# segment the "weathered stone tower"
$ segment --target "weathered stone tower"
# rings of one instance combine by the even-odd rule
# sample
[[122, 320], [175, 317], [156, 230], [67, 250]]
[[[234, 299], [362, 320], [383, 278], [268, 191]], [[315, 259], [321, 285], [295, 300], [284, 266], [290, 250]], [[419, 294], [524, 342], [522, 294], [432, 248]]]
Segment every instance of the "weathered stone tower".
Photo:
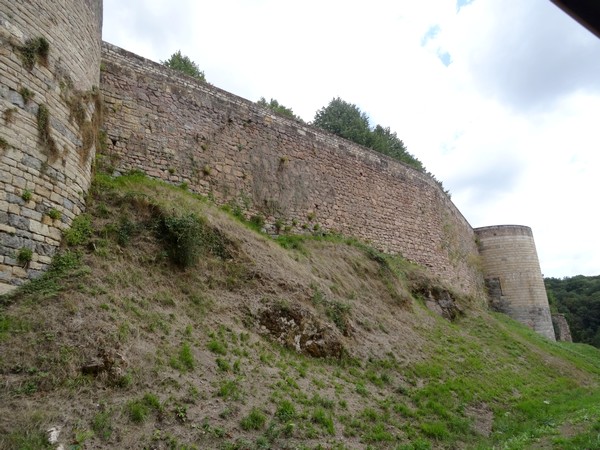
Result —
[[479, 242], [479, 249], [483, 264], [483, 272], [490, 297], [491, 305], [494, 309], [505, 313], [516, 320], [531, 327], [537, 332], [550, 339], [555, 340], [555, 336], [547, 297], [532, 232], [529, 227], [513, 225], [504, 225], [478, 228], [474, 230]]
[[40, 274], [47, 266], [61, 238], [61, 233], [84, 208], [84, 199], [89, 186], [101, 111], [98, 94], [101, 48], [102, 0], [0, 0], [0, 294]]

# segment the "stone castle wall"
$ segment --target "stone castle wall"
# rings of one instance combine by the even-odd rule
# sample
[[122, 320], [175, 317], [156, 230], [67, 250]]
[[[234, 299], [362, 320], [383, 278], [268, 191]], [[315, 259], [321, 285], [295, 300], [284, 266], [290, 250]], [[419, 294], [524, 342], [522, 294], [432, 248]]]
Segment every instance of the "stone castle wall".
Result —
[[[270, 226], [296, 232], [335, 231], [367, 240], [383, 251], [398, 253], [426, 267], [459, 292], [475, 296], [483, 293], [484, 277], [494, 305], [549, 338], [555, 338], [531, 229], [517, 226], [486, 227], [474, 230], [432, 178], [385, 156], [295, 120], [273, 114], [270, 110], [101, 41], [102, 0], [0, 0], [0, 294], [42, 273], [49, 264], [64, 232], [85, 207], [84, 200], [89, 184], [104, 101], [107, 156], [118, 170], [140, 169], [152, 176], [176, 184], [185, 183], [190, 189], [243, 212], [248, 217], [261, 214]], [[31, 252], [27, 260], [18, 256]]]
[[105, 125], [108, 135], [108, 152], [119, 170], [141, 169], [150, 175], [176, 184], [186, 183], [192, 191], [211, 196], [220, 204], [229, 203], [242, 209], [247, 215], [262, 214], [270, 224], [277, 222], [298, 232], [317, 229], [333, 230], [369, 241], [382, 250], [400, 253], [411, 260], [428, 267], [458, 291], [475, 295], [482, 292], [474, 231], [448, 197], [430, 177], [387, 157], [297, 121], [280, 116], [251, 102], [209, 85], [195, 80], [104, 42], [101, 79], [101, 89], [105, 105]]
[[[47, 266], [61, 238], [61, 233], [84, 208], [84, 197], [90, 182], [90, 169], [94, 151], [91, 121], [100, 119], [95, 110], [93, 87], [98, 86], [101, 48], [102, 0], [0, 0], [0, 293], [40, 274]], [[31, 250], [31, 261], [17, 257], [24, 249]]]
[[493, 308], [507, 314], [516, 320], [529, 326], [539, 333], [553, 340], [555, 339], [554, 330], [545, 288], [532, 232], [529, 227], [513, 225], [483, 227], [475, 229], [479, 243], [479, 249], [482, 259], [484, 275], [490, 294], [490, 300]]

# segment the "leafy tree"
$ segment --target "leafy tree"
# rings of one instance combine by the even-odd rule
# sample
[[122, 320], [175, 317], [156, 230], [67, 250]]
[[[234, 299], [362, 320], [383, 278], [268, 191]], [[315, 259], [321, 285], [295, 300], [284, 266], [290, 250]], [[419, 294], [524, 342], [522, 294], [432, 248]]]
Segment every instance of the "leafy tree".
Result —
[[291, 108], [286, 107], [278, 102], [277, 100], [272, 98], [268, 103], [265, 98], [261, 97], [257, 102], [258, 105], [265, 107], [270, 109], [276, 113], [298, 120], [303, 121], [300, 117], [296, 116]]
[[161, 61], [161, 64], [191, 76], [202, 81], [206, 81], [205, 77], [204, 72], [199, 69], [198, 65], [194, 62], [188, 57], [183, 55], [179, 49], [178, 51], [172, 54], [170, 58], [164, 61]]
[[409, 153], [402, 140], [398, 138], [396, 132], [392, 132], [389, 127], [385, 128], [378, 124], [373, 130], [371, 134], [371, 138], [370, 147], [380, 152], [414, 167], [420, 171], [425, 173], [425, 169], [423, 165], [419, 160]]
[[571, 329], [572, 338], [576, 342], [581, 342], [590, 344], [600, 348], [600, 276], [587, 276], [579, 275], [574, 277], [556, 278], [545, 278], [545, 283], [551, 308], [555, 312], [563, 313]]
[[418, 159], [408, 152], [402, 140], [398, 138], [397, 134], [391, 131], [389, 127], [378, 125], [371, 129], [368, 116], [355, 105], [338, 98], [333, 99], [327, 106], [317, 111], [313, 123], [316, 126], [359, 144], [370, 148], [407, 164], [426, 174], [424, 166]]
[[313, 125], [333, 133], [337, 135], [361, 145], [369, 146], [371, 133], [368, 116], [355, 105], [347, 102], [338, 97], [333, 99], [328, 106], [322, 108], [317, 112], [313, 121]]

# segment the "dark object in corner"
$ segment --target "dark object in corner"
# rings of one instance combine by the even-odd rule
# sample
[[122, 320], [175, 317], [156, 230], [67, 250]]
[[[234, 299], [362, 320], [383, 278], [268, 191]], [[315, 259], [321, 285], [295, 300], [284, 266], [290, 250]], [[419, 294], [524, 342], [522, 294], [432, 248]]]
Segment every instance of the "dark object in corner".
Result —
[[552, 2], [590, 31], [600, 38], [600, 3], [596, 0], [552, 0]]

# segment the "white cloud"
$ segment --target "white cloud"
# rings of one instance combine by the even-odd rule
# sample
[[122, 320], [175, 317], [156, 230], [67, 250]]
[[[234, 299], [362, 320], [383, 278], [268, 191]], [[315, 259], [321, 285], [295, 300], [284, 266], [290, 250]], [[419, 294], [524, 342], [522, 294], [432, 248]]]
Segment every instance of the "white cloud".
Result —
[[317, 110], [337, 96], [354, 103], [370, 115], [372, 122], [391, 127], [419, 159], [449, 188], [458, 207], [474, 226], [514, 223], [532, 226], [545, 275], [600, 274], [600, 239], [595, 237], [599, 224], [594, 210], [595, 196], [600, 191], [594, 171], [600, 162], [595, 130], [600, 103], [600, 41], [547, 0], [484, 0], [466, 1], [432, 0], [425, 2], [381, 0], [372, 1], [310, 0], [301, 3], [266, 0], [178, 1], [176, 6], [166, 0], [128, 1], [105, 0], [104, 40], [156, 61], [165, 59], [178, 49], [198, 63], [211, 83], [250, 100], [273, 97], [309, 121]]

